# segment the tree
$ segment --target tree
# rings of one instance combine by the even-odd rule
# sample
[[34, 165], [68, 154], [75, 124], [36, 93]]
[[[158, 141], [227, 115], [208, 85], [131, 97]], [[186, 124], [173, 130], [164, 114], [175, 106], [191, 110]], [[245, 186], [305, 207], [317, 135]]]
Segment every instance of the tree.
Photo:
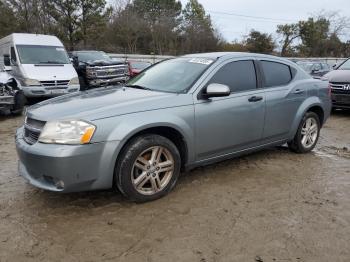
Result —
[[151, 43], [151, 48], [153, 52], [160, 54], [164, 54], [165, 50], [176, 46], [177, 34], [177, 30], [180, 24], [181, 20], [181, 14], [182, 6], [180, 1], [174, 0], [135, 0], [126, 8], [130, 8], [134, 11], [139, 15], [139, 19], [143, 19], [149, 28], [152, 40]]
[[248, 51], [246, 45], [244, 43], [236, 41], [235, 41], [231, 43], [224, 43], [221, 45], [221, 49], [224, 51], [231, 52], [246, 52]]
[[184, 33], [183, 37], [184, 41], [184, 52], [202, 52], [213, 51], [217, 50], [220, 40], [220, 38], [216, 31], [213, 27], [210, 15], [207, 15], [203, 6], [196, 0], [190, 0], [183, 11], [183, 15], [184, 19], [183, 28]]
[[268, 54], [272, 53], [275, 47], [275, 44], [273, 40], [271, 35], [254, 30], [252, 30], [245, 41], [247, 48], [248, 51], [258, 53], [263, 53]]
[[0, 15], [1, 13], [0, 20], [0, 37], [3, 37], [17, 30], [16, 16], [15, 15], [13, 11], [7, 3], [3, 1], [0, 1]]
[[100, 37], [102, 31], [103, 33], [108, 20], [108, 16], [111, 14], [111, 9], [109, 8], [105, 11], [106, 4], [106, 0], [80, 0], [79, 5], [81, 12], [79, 19], [79, 25], [81, 29], [81, 36], [83, 41], [83, 45], [85, 49], [88, 43], [95, 43]]
[[111, 44], [109, 45], [114, 46], [114, 50], [119, 47], [118, 52], [134, 53], [140, 52], [143, 53], [150, 53], [151, 49], [149, 44], [152, 40], [150, 29], [139, 17], [139, 16], [129, 3], [127, 6], [120, 7], [115, 9], [110, 22], [107, 29], [106, 39]]
[[80, 23], [79, 19], [80, 15], [80, 2], [76, 0], [53, 0], [48, 3], [49, 5], [49, 11], [50, 15], [55, 21], [59, 26], [57, 32], [58, 36], [65, 42], [68, 44], [68, 49], [72, 51], [81, 38], [81, 32], [79, 29]]
[[328, 35], [330, 27], [330, 22], [326, 18], [322, 17], [315, 20], [314, 18], [310, 18], [306, 21], [300, 21], [298, 25], [299, 27], [300, 36], [302, 43], [299, 48], [301, 53], [304, 55], [313, 57], [322, 56], [326, 55], [325, 44], [326, 40], [328, 39]]
[[283, 25], [278, 25], [277, 28], [277, 33], [283, 37], [283, 38], [280, 43], [282, 44], [281, 55], [282, 56], [287, 56], [293, 53], [292, 46], [293, 41], [299, 37], [299, 29], [298, 24], [285, 24]]

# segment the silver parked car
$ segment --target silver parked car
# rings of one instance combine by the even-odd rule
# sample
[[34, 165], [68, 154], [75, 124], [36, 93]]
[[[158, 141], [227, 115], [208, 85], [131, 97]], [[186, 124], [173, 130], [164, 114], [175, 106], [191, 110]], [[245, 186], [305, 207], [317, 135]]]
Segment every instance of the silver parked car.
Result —
[[208, 53], [204, 54], [189, 55], [165, 61], [151, 67], [132, 79], [123, 87], [114, 87], [68, 95], [43, 102], [29, 108], [26, 114], [25, 125], [17, 130], [16, 143], [19, 159], [19, 173], [33, 185], [50, 191], [69, 192], [114, 188], [119, 189], [128, 199], [138, 202], [155, 200], [169, 193], [175, 186], [181, 170], [186, 170], [269, 147], [287, 143], [292, 151], [302, 153], [310, 152], [316, 145], [321, 128], [330, 114], [331, 104], [328, 83], [313, 79], [295, 64], [284, 59], [271, 56], [245, 53]]

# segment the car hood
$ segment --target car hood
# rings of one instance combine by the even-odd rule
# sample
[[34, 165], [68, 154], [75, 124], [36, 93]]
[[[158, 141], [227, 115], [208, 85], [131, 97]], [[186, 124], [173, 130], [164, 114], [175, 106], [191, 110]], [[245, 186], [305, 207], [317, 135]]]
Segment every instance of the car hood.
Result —
[[126, 64], [120, 61], [103, 60], [94, 60], [96, 61], [91, 61], [83, 62], [90, 66], [108, 66], [117, 65], [121, 65]]
[[27, 116], [35, 119], [44, 121], [70, 119], [83, 119], [91, 121], [104, 118], [139, 112], [186, 105], [193, 104], [192, 96], [187, 94], [179, 94], [159, 92], [122, 87], [114, 87], [110, 88], [98, 89], [92, 91], [80, 92], [50, 99], [30, 107], [27, 111]]
[[75, 70], [71, 64], [57, 65], [40, 65], [28, 64], [24, 64], [20, 66], [22, 66], [24, 73], [25, 76], [29, 78], [34, 79], [41, 81], [56, 80], [70, 80], [75, 77], [77, 77], [77, 74]]
[[334, 70], [328, 73], [323, 77], [328, 78], [329, 82], [347, 83], [350, 83], [350, 70]]

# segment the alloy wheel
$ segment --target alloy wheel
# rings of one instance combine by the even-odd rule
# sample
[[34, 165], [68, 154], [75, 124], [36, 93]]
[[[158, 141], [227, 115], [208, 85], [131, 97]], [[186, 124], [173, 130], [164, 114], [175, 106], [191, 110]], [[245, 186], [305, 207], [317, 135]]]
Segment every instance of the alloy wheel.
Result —
[[317, 121], [314, 118], [310, 117], [311, 118], [307, 118], [306, 121], [305, 121], [301, 131], [301, 144], [306, 148], [310, 148], [316, 143], [318, 135], [319, 129]]
[[171, 153], [165, 147], [161, 146], [153, 146], [143, 151], [136, 159], [133, 165], [131, 173], [132, 183], [134, 187], [140, 194], [147, 195], [152, 195], [163, 190], [167, 186], [171, 179], [173, 175], [174, 171], [174, 159]]

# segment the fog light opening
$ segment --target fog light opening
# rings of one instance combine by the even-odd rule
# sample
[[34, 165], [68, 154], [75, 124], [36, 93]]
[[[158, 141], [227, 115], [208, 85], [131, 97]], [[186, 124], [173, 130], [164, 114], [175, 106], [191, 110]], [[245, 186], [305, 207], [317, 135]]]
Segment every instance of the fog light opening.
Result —
[[55, 182], [55, 187], [60, 190], [63, 190], [64, 188], [64, 182], [60, 180]]

